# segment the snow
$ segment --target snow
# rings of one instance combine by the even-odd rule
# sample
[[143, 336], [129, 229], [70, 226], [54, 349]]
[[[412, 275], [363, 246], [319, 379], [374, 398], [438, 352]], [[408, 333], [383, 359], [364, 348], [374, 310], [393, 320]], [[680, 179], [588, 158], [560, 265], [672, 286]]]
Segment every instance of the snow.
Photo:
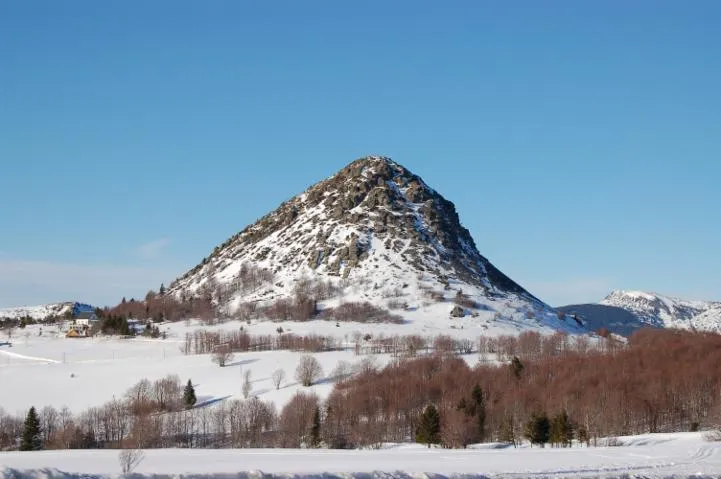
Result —
[[[395, 479], [451, 477], [481, 478], [486, 477], [666, 477], [718, 477], [721, 473], [721, 443], [704, 442], [702, 433], [670, 433], [618, 438], [623, 445], [619, 447], [577, 447], [566, 449], [512, 448], [490, 443], [465, 450], [428, 449], [417, 445], [391, 445], [379, 450], [357, 450], [229, 449], [217, 450], [195, 449], [173, 449], [147, 450], [133, 477], [210, 477], [223, 478], [300, 477], [327, 478], [334, 477], [382, 478]], [[68, 451], [14, 452], [0, 453], [0, 479], [35, 478], [71, 478], [71, 474], [110, 477], [119, 475], [118, 450], [74, 450]]]
[[639, 291], [628, 291], [618, 290], [612, 292], [599, 303], [603, 305], [618, 307], [626, 310], [636, 315], [642, 322], [654, 327], [674, 328], [721, 332], [721, 302], [689, 300]]
[[[167, 339], [100, 337], [84, 338], [66, 338], [57, 326], [33, 325], [12, 331], [11, 346], [0, 340], [0, 407], [11, 413], [24, 414], [29, 404], [37, 407], [52, 406], [59, 409], [66, 406], [75, 414], [90, 408], [120, 397], [143, 377], [152, 381], [176, 373], [182, 382], [192, 379], [201, 402], [222, 399], [242, 398], [242, 373], [251, 370], [253, 394], [260, 399], [274, 402], [279, 409], [299, 390], [307, 390], [296, 383], [293, 377], [302, 352], [275, 351], [236, 353], [231, 365], [221, 368], [212, 362], [209, 355], [184, 355], [182, 351], [185, 335], [199, 329], [211, 331], [237, 331], [241, 328], [252, 335], [276, 335], [279, 327], [287, 334], [335, 337], [347, 346], [347, 350], [314, 354], [323, 368], [325, 379], [310, 389], [324, 399], [330, 392], [334, 383], [328, 377], [341, 360], [354, 365], [366, 356], [356, 356], [351, 345], [355, 336], [387, 337], [397, 335], [418, 335], [431, 340], [440, 335], [476, 341], [480, 335], [495, 336], [532, 330], [551, 335], [556, 330], [535, 319], [528, 319], [521, 313], [510, 314], [514, 305], [508, 306], [508, 319], [495, 321], [493, 312], [482, 311], [478, 317], [452, 318], [448, 316], [449, 303], [433, 303], [409, 313], [413, 319], [401, 324], [356, 323], [321, 320], [294, 322], [253, 321], [249, 323], [235, 320], [212, 326], [195, 321], [160, 324], [160, 329]], [[270, 379], [276, 369], [284, 369], [287, 381], [276, 391]], [[379, 367], [389, 360], [389, 355], [373, 355]], [[479, 356], [472, 354], [464, 357], [471, 364], [475, 364]], [[12, 390], [14, 394], [2, 394], [2, 390]], [[326, 306], [336, 305], [337, 301], [328, 302]]]
[[36, 306], [25, 306], [0, 309], [0, 319], [19, 319], [25, 317], [29, 317], [35, 320], [43, 320], [51, 316], [61, 316], [72, 309], [72, 303], [53, 303], [51, 304]]
[[[496, 331], [490, 334], [513, 334], [525, 329], [551, 333], [558, 330], [574, 333], [586, 332], [573, 321], [560, 321], [553, 309], [529, 296], [497, 290], [487, 277], [485, 261], [472, 244], [472, 239], [461, 238], [457, 259], [465, 264], [465, 272], [476, 280], [460, 281], [457, 273], [443, 257], [449, 252], [420, 212], [423, 203], [414, 203], [408, 197], [409, 187], [388, 179], [385, 184], [403, 205], [400, 211], [377, 205], [372, 207], [362, 203], [356, 206], [339, 219], [330, 214], [331, 207], [325, 202], [313, 203], [308, 199], [310, 191], [319, 191], [329, 199], [338, 198], [345, 190], [352, 191], [356, 178], [346, 178], [343, 186], [333, 183], [340, 173], [284, 203], [275, 211], [221, 245], [195, 269], [171, 284], [167, 293], [178, 296], [184, 293], [194, 294], [209, 280], [221, 285], [231, 283], [245, 263], [274, 272], [275, 279], [252, 292], [238, 293], [224, 301], [228, 313], [234, 312], [241, 302], [267, 304], [274, 299], [291, 297], [299, 278], [331, 280], [341, 292], [334, 300], [319, 304], [320, 308], [336, 306], [339, 301], [367, 302], [385, 309], [393, 291], [400, 291], [399, 301], [408, 303], [408, 309], [393, 311], [418, 329], [449, 329], [448, 320], [454, 295], [460, 290], [480, 306], [471, 312], [478, 316], [464, 322], [473, 328]], [[352, 268], [345, 260], [335, 272], [331, 266], [352, 237], [356, 237], [365, 257]], [[361, 174], [368, 182], [379, 166], [390, 166], [395, 175], [411, 174], [389, 158], [372, 156]], [[378, 234], [370, 218], [376, 218], [380, 212], [397, 218], [396, 234]], [[444, 302], [436, 303], [426, 296], [428, 290], [444, 294]], [[308, 262], [327, 247], [330, 253], [312, 266]], [[292, 221], [273, 222], [293, 208]], [[412, 177], [429, 194], [437, 194], [418, 177]], [[411, 215], [415, 222], [413, 226], [404, 225], [403, 215]], [[408, 256], [419, 252], [419, 263], [410, 262]], [[262, 231], [268, 235], [256, 238], [250, 233]], [[412, 236], [417, 236], [421, 239], [412, 245]], [[450, 288], [440, 278], [448, 278]], [[355, 214], [361, 219], [352, 219]]]
[[[212, 327], [175, 323], [161, 326], [169, 339], [123, 339], [103, 337], [87, 338], [67, 338], [51, 334], [45, 328], [43, 336], [38, 336], [39, 326], [28, 326], [21, 337], [13, 340], [12, 347], [0, 345], [0, 407], [11, 413], [24, 414], [29, 404], [37, 407], [52, 406], [59, 409], [66, 406], [74, 413], [79, 413], [90, 407], [99, 406], [115, 398], [121, 398], [126, 391], [144, 377], [152, 381], [176, 373], [183, 383], [190, 378], [196, 386], [199, 402], [243, 398], [241, 389], [244, 371], [251, 370], [252, 394], [260, 399], [273, 401], [279, 409], [299, 391], [313, 391], [322, 398], [327, 397], [335, 383], [328, 377], [341, 360], [354, 365], [367, 356], [356, 356], [352, 350], [314, 353], [324, 370], [324, 379], [310, 388], [302, 388], [294, 378], [294, 373], [301, 356], [308, 353], [285, 351], [273, 351], [236, 353], [229, 366], [221, 368], [212, 362], [209, 355], [184, 355], [181, 350], [185, 333], [200, 328], [212, 330], [237, 330], [242, 323], [236, 321]], [[281, 324], [285, 330], [300, 334], [325, 334], [337, 329], [330, 323], [318, 320], [317, 324], [295, 323], [259, 323], [249, 326], [243, 322], [244, 329], [252, 334], [279, 334], [274, 330]], [[284, 369], [287, 378], [277, 391], [270, 378], [276, 369]], [[390, 359], [389, 355], [373, 355], [377, 365], [382, 366]], [[472, 363], [477, 360], [477, 355], [468, 355], [467, 360]], [[348, 325], [344, 325], [347, 334], [351, 334]], [[1, 391], [14, 391], [6, 395]]]

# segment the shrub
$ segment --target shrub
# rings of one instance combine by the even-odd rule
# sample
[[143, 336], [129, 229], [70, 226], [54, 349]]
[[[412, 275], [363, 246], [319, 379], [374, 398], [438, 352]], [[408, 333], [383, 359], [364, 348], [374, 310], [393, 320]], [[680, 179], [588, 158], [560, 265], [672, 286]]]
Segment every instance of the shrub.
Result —
[[401, 316], [392, 314], [387, 310], [377, 307], [370, 303], [366, 302], [350, 302], [341, 304], [335, 308], [328, 308], [321, 313], [320, 317], [324, 319], [335, 319], [335, 321], [369, 323], [384, 323], [403, 324], [403, 319]]
[[121, 468], [122, 474], [126, 475], [131, 474], [138, 465], [142, 462], [144, 458], [144, 454], [142, 450], [138, 449], [125, 449], [120, 452], [118, 457]]

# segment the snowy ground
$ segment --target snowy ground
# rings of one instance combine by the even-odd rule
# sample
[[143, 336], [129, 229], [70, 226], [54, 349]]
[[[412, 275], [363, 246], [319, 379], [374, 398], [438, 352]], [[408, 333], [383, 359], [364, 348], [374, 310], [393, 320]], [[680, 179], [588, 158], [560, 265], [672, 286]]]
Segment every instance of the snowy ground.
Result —
[[[195, 321], [164, 324], [159, 327], [166, 335], [166, 339], [97, 337], [89, 338], [67, 338], [54, 326], [41, 327], [37, 325], [13, 330], [10, 347], [5, 336], [0, 341], [0, 407], [11, 413], [25, 414], [30, 404], [40, 408], [50, 405], [59, 409], [66, 405], [76, 414], [92, 406], [99, 406], [122, 395], [142, 378], [154, 380], [176, 373], [184, 384], [190, 378], [196, 386], [196, 392], [201, 402], [227, 398], [241, 398], [242, 374], [250, 369], [254, 395], [261, 399], [274, 401], [279, 409], [301, 388], [294, 379], [295, 369], [303, 353], [284, 351], [237, 353], [228, 367], [221, 368], [211, 362], [209, 355], [184, 355], [181, 351], [186, 333], [199, 329], [236, 331], [242, 326], [250, 335], [276, 335], [278, 327], [291, 334], [332, 336], [348, 344], [348, 350], [313, 354], [321, 362], [325, 379], [311, 388], [323, 399], [334, 386], [329, 376], [341, 360], [354, 365], [368, 356], [355, 356], [351, 346], [354, 336], [369, 334], [373, 337], [416, 334], [431, 339], [441, 334], [476, 341], [480, 335], [512, 334], [507, 322], [487, 330], [478, 318], [434, 319], [429, 318], [405, 324], [380, 324], [338, 323], [331, 321], [285, 322], [255, 321], [251, 323], [233, 321], [209, 327]], [[282, 368], [287, 375], [280, 390], [275, 390], [271, 380], [272, 372]], [[373, 355], [377, 365], [382, 366], [390, 359], [388, 355]], [[471, 365], [479, 361], [476, 353], [464, 357]]]
[[[314, 354], [323, 367], [324, 379], [310, 388], [302, 388], [294, 378], [295, 369], [303, 353], [286, 351], [252, 352], [237, 354], [228, 366], [221, 368], [211, 362], [210, 355], [183, 355], [181, 349], [185, 333], [198, 328], [238, 330], [241, 323], [231, 322], [210, 328], [196, 324], [174, 323], [160, 327], [167, 333], [167, 339], [67, 338], [58, 335], [54, 328], [45, 328], [39, 337], [39, 326], [30, 326], [22, 330], [16, 330], [9, 346], [0, 341], [0, 407], [11, 413], [25, 414], [30, 404], [37, 407], [52, 406], [59, 409], [66, 406], [76, 413], [120, 397], [143, 377], [153, 381], [169, 374], [177, 374], [183, 383], [189, 379], [195, 384], [199, 402], [241, 397], [243, 373], [250, 369], [254, 396], [274, 402], [279, 409], [299, 390], [314, 390], [322, 399], [330, 393], [334, 383], [329, 377], [341, 360], [354, 365], [368, 356], [355, 356], [352, 349]], [[303, 335], [308, 334], [333, 335], [340, 338], [351, 337], [356, 330], [365, 333], [373, 330], [373, 325], [343, 325], [339, 328], [325, 320], [306, 323], [282, 323], [285, 331]], [[252, 334], [276, 334], [277, 323], [258, 323], [251, 326], [242, 324]], [[271, 376], [276, 369], [283, 369], [287, 376], [278, 391], [272, 383]], [[378, 366], [383, 366], [389, 359], [389, 355], [373, 355]], [[465, 358], [472, 363], [478, 360], [475, 354]]]
[[[721, 477], [721, 443], [706, 443], [698, 433], [622, 437], [623, 447], [558, 449], [500, 448], [484, 445], [475, 450], [457, 450], [427, 449], [413, 445], [402, 445], [374, 451], [266, 450], [150, 450], [136, 472], [149, 477], [212, 476], [219, 479], [264, 477], [259, 471], [272, 476], [328, 478], [343, 477], [427, 478], [436, 476], [511, 477]], [[195, 324], [176, 323], [162, 326], [168, 335], [165, 340], [95, 338], [71, 339], [60, 337], [50, 328], [44, 328], [42, 337], [37, 326], [15, 331], [11, 346], [0, 344], [0, 406], [9, 412], [24, 414], [29, 405], [67, 407], [78, 413], [91, 406], [97, 406], [122, 395], [141, 378], [156, 379], [169, 374], [178, 374], [182, 380], [193, 379], [200, 402], [228, 398], [241, 398], [242, 371], [251, 370], [254, 396], [275, 402], [280, 409], [301, 388], [292, 377], [301, 353], [284, 351], [237, 354], [229, 367], [221, 368], [211, 362], [208, 355], [184, 356], [180, 349], [185, 332], [201, 327]], [[107, 477], [119, 474], [118, 451], [87, 451], [0, 452], [0, 479], [72, 477], [57, 471]], [[477, 338], [477, 331], [457, 328], [431, 330], [405, 325], [364, 325], [314, 321], [306, 323], [282, 323], [286, 331], [298, 334], [320, 334], [352, 339], [353, 333], [434, 335], [448, 333], [458, 337]], [[341, 360], [354, 363], [364, 358], [349, 350], [316, 354], [327, 377]], [[242, 324], [252, 334], [275, 334], [278, 323]], [[272, 372], [279, 368], [286, 370], [287, 378], [279, 391], [275, 390], [270, 379]], [[330, 392], [333, 383], [326, 379], [311, 388], [323, 398]], [[220, 324], [213, 329], [238, 329], [240, 322]], [[388, 356], [374, 356], [380, 366], [389, 360]], [[465, 359], [473, 364], [478, 356], [469, 354]]]
[[[352, 477], [413, 478], [442, 476], [511, 477], [721, 477], [721, 443], [704, 442], [701, 432], [648, 435], [620, 438], [624, 445], [620, 447], [576, 448], [566, 449], [494, 448], [490, 445], [479, 449], [461, 450], [427, 449], [421, 446], [405, 445], [374, 451], [278, 450], [221, 450], [183, 449], [147, 450], [145, 459], [134, 472], [143, 476], [163, 475], [167, 477], [206, 477], [213, 475], [220, 479], [272, 476], [316, 477]], [[0, 453], [0, 479], [72, 477], [43, 469], [47, 468], [76, 474], [103, 476], [117, 476], [120, 472], [117, 450], [46, 451], [34, 453]]]

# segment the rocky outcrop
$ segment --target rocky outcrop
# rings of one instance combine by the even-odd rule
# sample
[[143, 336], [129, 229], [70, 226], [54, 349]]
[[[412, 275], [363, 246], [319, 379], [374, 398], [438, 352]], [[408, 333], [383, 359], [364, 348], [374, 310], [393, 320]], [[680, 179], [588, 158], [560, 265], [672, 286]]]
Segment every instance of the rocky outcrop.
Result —
[[479, 289], [489, 296], [519, 295], [533, 302], [541, 303], [497, 269], [479, 253], [469, 231], [462, 226], [454, 205], [431, 188], [418, 176], [386, 157], [371, 156], [354, 161], [333, 176], [314, 185], [301, 194], [285, 202], [277, 209], [241, 231], [218, 247], [197, 266], [174, 282], [169, 291], [194, 290], [211, 274], [219, 281], [230, 281], [242, 262], [249, 261], [274, 273], [292, 277], [306, 275], [352, 280], [357, 277], [372, 277], [376, 272], [396, 269], [405, 275], [429, 278], [445, 284], [454, 279]]

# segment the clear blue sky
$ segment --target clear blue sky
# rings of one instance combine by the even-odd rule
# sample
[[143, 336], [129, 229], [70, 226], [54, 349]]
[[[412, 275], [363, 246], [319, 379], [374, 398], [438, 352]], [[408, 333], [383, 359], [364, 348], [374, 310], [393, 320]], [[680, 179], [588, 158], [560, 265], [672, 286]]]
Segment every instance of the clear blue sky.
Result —
[[454, 203], [482, 253], [505, 272], [550, 304], [600, 300], [611, 289], [640, 289], [696, 298], [721, 300], [721, 1], [478, 1], [456, 2], [394, 1], [230, 1], [9, 1], [0, 4], [0, 307], [74, 299], [106, 304], [156, 288], [201, 260], [213, 247], [303, 189], [365, 154], [386, 154], [416, 173]]

